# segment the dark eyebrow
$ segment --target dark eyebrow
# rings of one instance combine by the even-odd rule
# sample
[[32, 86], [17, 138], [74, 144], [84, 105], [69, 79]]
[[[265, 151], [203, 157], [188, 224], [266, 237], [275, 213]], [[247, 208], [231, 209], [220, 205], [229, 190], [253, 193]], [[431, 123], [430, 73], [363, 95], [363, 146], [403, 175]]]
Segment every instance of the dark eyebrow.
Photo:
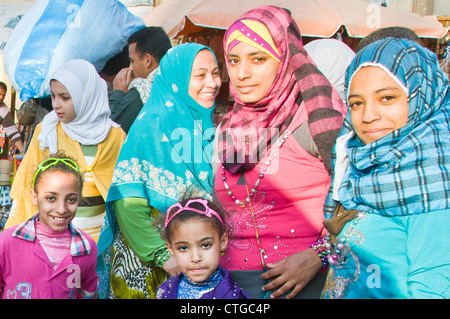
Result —
[[[248, 55], [252, 56], [260, 54], [266, 54], [267, 56], [267, 53], [261, 50], [257, 50], [257, 51], [252, 52], [246, 55]], [[228, 55], [230, 58], [230, 56], [234, 57], [238, 57], [240, 55], [229, 53]]]
[[174, 243], [172, 244], [174, 245], [178, 245], [176, 246], [181, 245], [186, 245], [189, 243], [185, 241], [178, 241]]
[[392, 90], [397, 91], [401, 90], [400, 88], [396, 87], [385, 87], [387, 88], [382, 88], [375, 91], [376, 93], [380, 93], [384, 91], [387, 91]]
[[[376, 94], [382, 93], [384, 91], [390, 91], [392, 90], [397, 91], [401, 91], [401, 89], [397, 87], [384, 87], [386, 88], [381, 88], [375, 91]], [[351, 98], [361, 96], [358, 94], [351, 94], [353, 95], [349, 95], [348, 98], [349, 99]]]
[[[214, 237], [210, 236], [209, 237], [205, 237], [200, 239], [198, 242], [200, 243], [210, 240], [214, 240]], [[173, 244], [175, 245], [188, 245], [188, 242], [184, 241], [178, 241]]]

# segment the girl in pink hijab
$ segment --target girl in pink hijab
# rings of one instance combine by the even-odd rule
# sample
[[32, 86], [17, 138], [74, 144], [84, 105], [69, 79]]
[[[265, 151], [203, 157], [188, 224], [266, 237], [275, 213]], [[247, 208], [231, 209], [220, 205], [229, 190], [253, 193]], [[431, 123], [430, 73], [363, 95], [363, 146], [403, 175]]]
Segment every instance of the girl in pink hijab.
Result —
[[225, 116], [216, 134], [216, 158], [218, 162], [214, 186], [215, 198], [230, 215], [229, 247], [222, 259], [222, 266], [231, 270], [234, 278], [253, 298], [301, 297], [306, 298], [318, 298], [323, 285], [326, 266], [314, 249], [322, 236], [323, 206], [330, 182], [329, 170], [332, 147], [339, 132], [346, 112], [338, 93], [318, 69], [303, 47], [299, 29], [288, 10], [271, 6], [262, 6], [244, 13], [227, 31], [224, 38], [224, 45], [227, 67], [231, 82], [230, 90], [235, 102], [233, 109]]

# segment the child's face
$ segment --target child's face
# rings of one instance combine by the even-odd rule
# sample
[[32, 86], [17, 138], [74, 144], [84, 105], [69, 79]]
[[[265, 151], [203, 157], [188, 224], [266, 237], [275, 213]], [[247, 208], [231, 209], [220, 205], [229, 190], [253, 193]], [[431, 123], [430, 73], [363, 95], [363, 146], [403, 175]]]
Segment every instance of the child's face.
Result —
[[220, 252], [226, 248], [228, 235], [224, 234], [221, 239], [217, 230], [208, 222], [200, 222], [197, 220], [192, 220], [181, 224], [173, 233], [172, 239], [171, 243], [167, 242], [169, 250], [176, 260], [179, 270], [195, 282], [201, 282], [205, 280], [217, 270], [219, 264]]
[[382, 69], [378, 67], [368, 66], [361, 69], [354, 75], [350, 84], [348, 100], [351, 114], [351, 119], [355, 132], [364, 144], [371, 143], [392, 132], [405, 126], [408, 122], [408, 98], [400, 85], [387, 73]]
[[56, 80], [52, 80], [50, 83], [50, 87], [52, 103], [53, 108], [61, 123], [68, 123], [72, 121], [76, 118], [76, 114], [72, 98], [69, 92], [65, 86], [60, 82]]
[[75, 216], [77, 209], [80, 196], [80, 186], [77, 178], [75, 174], [59, 171], [48, 171], [42, 173], [41, 177], [36, 187], [37, 192], [31, 190], [31, 198], [33, 203], [39, 210], [39, 221], [43, 224], [50, 227], [56, 231], [61, 231], [65, 229]]

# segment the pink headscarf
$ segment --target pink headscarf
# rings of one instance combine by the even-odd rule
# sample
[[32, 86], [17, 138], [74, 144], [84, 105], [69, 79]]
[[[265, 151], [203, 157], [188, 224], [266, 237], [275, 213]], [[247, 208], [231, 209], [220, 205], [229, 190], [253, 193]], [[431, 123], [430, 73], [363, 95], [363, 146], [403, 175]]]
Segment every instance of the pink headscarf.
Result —
[[[227, 31], [224, 38], [225, 56], [238, 41], [247, 43], [259, 48], [263, 47], [272, 53], [274, 59], [279, 58], [280, 62], [277, 76], [267, 96], [254, 104], [246, 104], [241, 101], [232, 84], [230, 86], [230, 92], [235, 101], [234, 107], [223, 119], [218, 136], [218, 154], [222, 164], [231, 173], [238, 173], [251, 170], [271, 147], [276, 140], [287, 128], [298, 111], [300, 106], [304, 107], [308, 115], [308, 121], [309, 129], [325, 165], [329, 170], [332, 148], [336, 137], [340, 131], [346, 111], [338, 93], [326, 78], [317, 68], [303, 47], [300, 31], [288, 10], [272, 6], [262, 6], [245, 12]], [[261, 35], [261, 28], [251, 28], [252, 24], [246, 21], [257, 21], [265, 25], [270, 34], [272, 39], [268, 39], [266, 34]], [[242, 33], [236, 37], [236, 32]]]

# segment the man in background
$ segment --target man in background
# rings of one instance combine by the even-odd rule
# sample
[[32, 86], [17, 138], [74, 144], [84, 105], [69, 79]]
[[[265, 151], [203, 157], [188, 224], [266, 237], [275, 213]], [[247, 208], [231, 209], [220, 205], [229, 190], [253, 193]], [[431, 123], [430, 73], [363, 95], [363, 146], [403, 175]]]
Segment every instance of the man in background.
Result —
[[109, 100], [111, 112], [111, 119], [120, 125], [127, 134], [129, 129], [147, 100], [149, 96], [155, 73], [161, 59], [172, 46], [169, 38], [165, 32], [161, 27], [147, 27], [137, 31], [128, 38], [128, 49], [130, 61], [130, 66], [119, 71], [113, 82], [113, 91], [110, 95]]

